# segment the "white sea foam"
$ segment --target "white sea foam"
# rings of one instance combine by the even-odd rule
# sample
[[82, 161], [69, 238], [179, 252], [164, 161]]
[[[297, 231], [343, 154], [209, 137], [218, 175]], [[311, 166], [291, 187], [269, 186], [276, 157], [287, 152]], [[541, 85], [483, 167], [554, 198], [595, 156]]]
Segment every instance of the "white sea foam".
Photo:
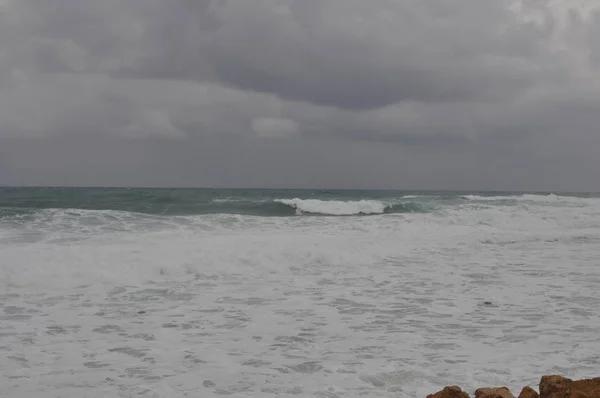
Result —
[[302, 199], [296, 198], [294, 199], [276, 199], [275, 202], [281, 203], [292, 207], [301, 213], [308, 213], [326, 215], [348, 215], [371, 214], [382, 214], [389, 205], [383, 201], [373, 200], [344, 201], [334, 200]]
[[542, 201], [554, 200], [557, 196], [553, 194], [544, 195], [526, 194], [516, 195], [492, 196], [468, 195], [463, 196], [464, 199], [476, 201], [495, 201], [508, 200], [517, 201], [521, 200]]
[[475, 201], [511, 201], [536, 203], [555, 204], [559, 204], [563, 205], [566, 204], [582, 206], [589, 205], [593, 205], [600, 206], [600, 199], [596, 197], [581, 197], [565, 196], [553, 194], [523, 194], [521, 195], [491, 196], [469, 195], [462, 196], [465, 199]]
[[[0, 226], [0, 395], [15, 398], [124, 396], [172, 397], [194, 396], [271, 397], [292, 396], [347, 397], [422, 397], [448, 384], [459, 384], [472, 393], [476, 387], [508, 384], [514, 391], [526, 384], [535, 385], [543, 373], [562, 373], [574, 377], [597, 376], [600, 318], [598, 314], [600, 274], [600, 199], [571, 199], [585, 205], [521, 203], [510, 206], [464, 202], [427, 213], [362, 217], [257, 217], [225, 215], [168, 217], [119, 212], [54, 210], [37, 212], [30, 222]], [[318, 201], [311, 203], [320, 211], [338, 212], [381, 208], [352, 201], [338, 207]], [[309, 201], [296, 202], [310, 210]]]
[[214, 198], [216, 199], [212, 199], [212, 203], [235, 203], [239, 202], [246, 201], [246, 200], [238, 198]]

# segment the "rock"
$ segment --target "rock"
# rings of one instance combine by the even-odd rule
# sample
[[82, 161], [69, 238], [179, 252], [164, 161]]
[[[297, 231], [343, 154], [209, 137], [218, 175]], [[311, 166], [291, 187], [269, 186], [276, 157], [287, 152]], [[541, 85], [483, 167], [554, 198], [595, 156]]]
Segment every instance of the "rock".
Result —
[[[558, 375], [548, 375], [541, 378], [539, 385], [539, 394], [533, 389], [527, 386], [523, 388], [518, 398], [600, 398], [600, 377], [588, 379], [574, 380]], [[480, 388], [475, 391], [475, 398], [515, 398], [508, 388], [503, 387], [497, 388]], [[463, 391], [459, 386], [446, 386], [443, 390], [433, 394], [427, 395], [427, 398], [469, 398], [468, 394]]]
[[443, 389], [443, 390], [438, 392], [434, 394], [427, 395], [427, 397], [425, 398], [469, 398], [468, 394], [467, 394], [461, 390], [458, 386], [448, 386]]
[[561, 376], [555, 375], [548, 376], [542, 376], [539, 385], [540, 394], [540, 398], [570, 398], [571, 394], [572, 380]]
[[582, 398], [600, 398], [600, 377], [595, 378], [578, 380], [573, 381], [572, 386], [572, 393], [571, 397], [575, 398], [577, 393]]
[[552, 375], [550, 376], [542, 376], [540, 383], [540, 398], [600, 398], [600, 377], [591, 379], [573, 380], [557, 375]]
[[540, 396], [535, 390], [528, 386], [527, 386], [523, 388], [518, 398], [540, 398]]
[[502, 387], [500, 388], [480, 388], [475, 391], [475, 398], [515, 398], [514, 396], [507, 387]]
[[573, 393], [572, 391], [570, 398], [588, 398], [590, 397], [586, 394], [582, 392], [578, 391], [574, 391]]

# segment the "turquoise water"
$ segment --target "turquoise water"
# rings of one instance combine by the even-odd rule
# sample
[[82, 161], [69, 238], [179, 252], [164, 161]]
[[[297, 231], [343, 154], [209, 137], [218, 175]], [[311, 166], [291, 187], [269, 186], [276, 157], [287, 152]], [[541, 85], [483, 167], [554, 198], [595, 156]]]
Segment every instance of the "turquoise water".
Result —
[[[233, 214], [265, 216], [290, 216], [315, 214], [330, 215], [342, 215], [427, 212], [445, 205], [459, 204], [465, 202], [473, 196], [479, 196], [483, 199], [498, 197], [504, 202], [510, 202], [511, 197], [520, 197], [524, 193], [489, 192], [376, 191], [354, 190], [286, 190], [251, 189], [220, 189], [82, 188], [0, 188], [0, 217], [7, 217], [24, 214], [41, 209], [111, 210], [150, 214], [178, 215]], [[574, 196], [583, 197], [598, 196], [592, 194], [579, 194]], [[545, 196], [551, 193], [540, 193]], [[344, 210], [338, 209], [345, 205]]]

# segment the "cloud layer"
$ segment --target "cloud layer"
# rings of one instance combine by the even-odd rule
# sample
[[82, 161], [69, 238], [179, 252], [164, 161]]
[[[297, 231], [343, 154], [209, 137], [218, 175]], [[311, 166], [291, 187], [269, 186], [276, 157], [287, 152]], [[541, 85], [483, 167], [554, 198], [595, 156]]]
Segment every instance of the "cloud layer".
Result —
[[393, 188], [549, 190], [597, 190], [600, 185], [600, 133], [600, 15], [593, 0], [570, 3], [571, 9], [554, 0], [489, 1], [351, 0], [212, 0], [5, 0], [0, 5], [0, 184], [92, 185], [295, 186]]

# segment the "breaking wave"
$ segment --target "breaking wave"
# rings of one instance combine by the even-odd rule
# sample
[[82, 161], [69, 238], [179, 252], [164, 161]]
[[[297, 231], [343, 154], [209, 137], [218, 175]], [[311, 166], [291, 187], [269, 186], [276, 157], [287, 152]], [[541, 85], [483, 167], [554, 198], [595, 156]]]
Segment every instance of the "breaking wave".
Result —
[[514, 195], [492, 196], [484, 196], [471, 194], [471, 195], [462, 196], [463, 199], [473, 201], [500, 201], [504, 200], [523, 201], [530, 201], [547, 202], [560, 200], [566, 197], [558, 196], [554, 194], [526, 194]]
[[275, 202], [283, 204], [292, 208], [299, 214], [315, 214], [337, 216], [364, 215], [399, 213], [419, 212], [424, 210], [417, 203], [388, 203], [384, 201], [374, 200], [364, 200], [352, 201], [305, 199], [296, 198], [294, 199], [276, 199]]
[[145, 219], [149, 217], [176, 216], [229, 215], [240, 215], [270, 217], [287, 217], [307, 215], [342, 216], [424, 212], [423, 208], [415, 203], [387, 203], [383, 201], [371, 200], [344, 201], [330, 200], [303, 199], [297, 198], [293, 199], [278, 199], [267, 201], [249, 201], [221, 202], [210, 204], [200, 204], [192, 208], [180, 209], [166, 209], [162, 211], [147, 211], [147, 209], [109, 209], [105, 208], [95, 209], [65, 208], [0, 208], [0, 222], [11, 220], [15, 222], [38, 222], [43, 219], [54, 219], [67, 217], [72, 219], [94, 217], [111, 219], [124, 217], [140, 219]]
[[362, 216], [404, 213], [441, 213], [450, 214], [456, 210], [477, 210], [498, 206], [502, 208], [509, 206], [550, 208], [559, 207], [589, 207], [600, 211], [600, 197], [593, 195], [570, 196], [553, 194], [503, 193], [422, 193], [408, 195], [396, 192], [356, 191], [349, 192], [265, 190], [231, 191], [212, 190], [110, 189], [0, 189], [0, 224], [36, 223], [46, 219], [68, 221], [78, 219], [92, 223], [97, 217], [99, 223], [104, 224], [103, 219], [124, 218], [139, 220], [165, 220], [180, 216], [234, 215], [265, 217], [333, 216]]
[[462, 199], [471, 202], [495, 202], [501, 204], [524, 203], [531, 204], [544, 205], [577, 206], [596, 205], [600, 202], [598, 196], [568, 196], [549, 193], [547, 194], [524, 194], [512, 195], [492, 196], [476, 195], [474, 194], [461, 196]]

